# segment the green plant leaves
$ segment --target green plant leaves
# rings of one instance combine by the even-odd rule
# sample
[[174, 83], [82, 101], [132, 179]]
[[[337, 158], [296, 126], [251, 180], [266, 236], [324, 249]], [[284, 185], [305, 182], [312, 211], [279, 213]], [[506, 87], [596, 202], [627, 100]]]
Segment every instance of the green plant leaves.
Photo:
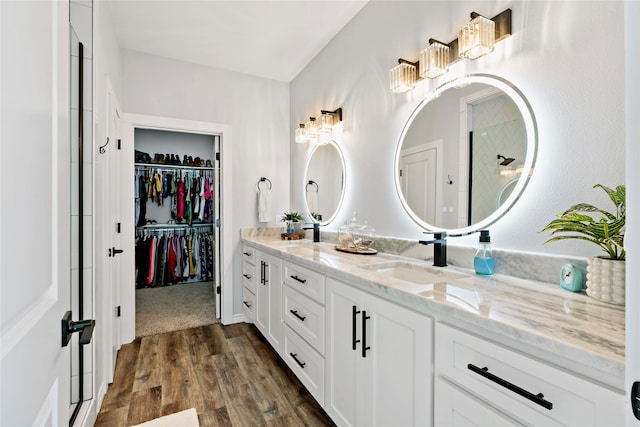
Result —
[[[625, 212], [625, 203], [626, 191], [624, 185], [617, 186], [615, 190], [597, 183], [593, 188], [600, 188], [607, 193], [615, 207], [615, 213], [604, 210], [587, 203], [580, 203], [572, 206], [544, 227], [543, 231], [551, 231], [551, 237], [545, 243], [569, 239], [575, 239], [587, 241], [597, 245], [613, 259], [625, 259], [624, 240]], [[603, 216], [596, 220], [591, 216], [583, 213], [598, 213]]]

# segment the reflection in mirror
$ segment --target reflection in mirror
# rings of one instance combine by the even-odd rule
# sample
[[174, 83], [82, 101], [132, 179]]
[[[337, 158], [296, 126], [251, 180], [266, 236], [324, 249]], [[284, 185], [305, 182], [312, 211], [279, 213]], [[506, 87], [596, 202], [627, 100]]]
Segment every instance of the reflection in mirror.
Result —
[[533, 168], [537, 142], [537, 136], [533, 114], [526, 100], [518, 90], [503, 79], [486, 75], [470, 75], [442, 85], [431, 96], [420, 103], [405, 125], [396, 151], [395, 164], [396, 187], [402, 204], [413, 220], [427, 230], [444, 230], [452, 234], [469, 233], [486, 227], [501, 217], [517, 200], [524, 189]]
[[316, 145], [312, 150], [307, 162], [303, 187], [303, 194], [307, 210], [307, 218], [325, 225], [331, 222], [338, 212], [344, 196], [345, 168], [344, 158], [336, 142], [332, 140], [324, 145]]

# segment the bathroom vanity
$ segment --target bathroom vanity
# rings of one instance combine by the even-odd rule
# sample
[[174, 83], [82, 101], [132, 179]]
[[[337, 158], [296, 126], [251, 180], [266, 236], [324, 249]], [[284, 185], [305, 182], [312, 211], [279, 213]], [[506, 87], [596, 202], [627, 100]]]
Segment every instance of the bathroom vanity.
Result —
[[499, 275], [484, 277], [454, 267], [436, 268], [418, 260], [383, 253], [367, 256], [337, 252], [332, 243], [313, 243], [309, 240], [285, 241], [244, 232], [243, 295], [246, 321], [252, 321], [337, 425], [586, 425], [624, 425], [624, 308], [594, 301], [585, 295], [568, 292], [555, 285]]

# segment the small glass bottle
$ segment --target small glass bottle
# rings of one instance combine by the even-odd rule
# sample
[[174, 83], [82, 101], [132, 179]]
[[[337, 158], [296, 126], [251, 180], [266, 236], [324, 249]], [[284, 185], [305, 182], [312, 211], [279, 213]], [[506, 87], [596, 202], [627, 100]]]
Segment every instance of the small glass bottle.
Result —
[[347, 222], [345, 220], [345, 222], [339, 229], [339, 238], [338, 236], [339, 244], [344, 248], [346, 248], [352, 246], [352, 241], [351, 230]]
[[489, 230], [481, 230], [480, 234], [479, 243], [474, 259], [474, 267], [476, 274], [483, 275], [492, 275], [495, 268], [495, 260], [492, 253], [490, 236], [489, 234]]

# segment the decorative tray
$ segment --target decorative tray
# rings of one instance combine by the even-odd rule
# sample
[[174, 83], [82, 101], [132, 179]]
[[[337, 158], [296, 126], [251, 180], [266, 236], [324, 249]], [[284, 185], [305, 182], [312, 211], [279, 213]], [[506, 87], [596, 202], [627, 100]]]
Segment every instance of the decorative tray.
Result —
[[367, 255], [374, 255], [378, 253], [378, 252], [375, 248], [360, 249], [353, 247], [348, 247], [341, 245], [337, 245], [336, 244], [335, 249], [342, 252], [358, 254]]
[[299, 240], [305, 238], [305, 233], [281, 233], [281, 240]]

